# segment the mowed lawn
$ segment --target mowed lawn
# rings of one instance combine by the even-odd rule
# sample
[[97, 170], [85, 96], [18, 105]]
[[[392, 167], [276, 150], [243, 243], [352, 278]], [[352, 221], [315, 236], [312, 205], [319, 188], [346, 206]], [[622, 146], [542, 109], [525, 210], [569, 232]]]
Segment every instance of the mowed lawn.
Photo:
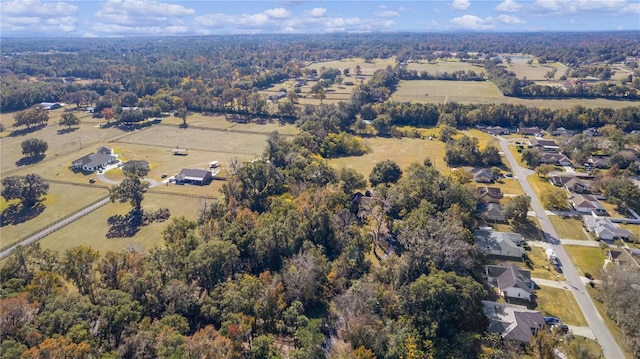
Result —
[[145, 252], [151, 248], [163, 244], [162, 231], [172, 219], [182, 216], [195, 221], [199, 210], [208, 200], [178, 196], [147, 193], [143, 201], [143, 208], [151, 212], [163, 207], [169, 208], [171, 216], [167, 222], [155, 222], [140, 229], [133, 238], [106, 238], [109, 227], [107, 221], [109, 217], [116, 214], [125, 215], [132, 207], [127, 203], [120, 203], [108, 204], [44, 238], [39, 242], [44, 248], [61, 251], [80, 245], [90, 246], [103, 254], [107, 251], [116, 251], [131, 248]]
[[[63, 184], [50, 183], [49, 191], [43, 203], [45, 208], [40, 214], [30, 219], [20, 222], [12, 223], [8, 220], [3, 220], [2, 227], [0, 227], [0, 247], [4, 248], [17, 242], [26, 236], [45, 227], [59, 219], [84, 207], [108, 195], [108, 191], [104, 188], [67, 185]], [[4, 212], [9, 205], [2, 197], [0, 203], [1, 210]]]
[[572, 218], [566, 218], [559, 216], [548, 216], [557, 233], [560, 238], [566, 239], [591, 240], [586, 234], [583, 229], [582, 222], [580, 219]]
[[565, 249], [572, 261], [578, 269], [580, 275], [584, 276], [588, 273], [597, 279], [601, 279], [602, 270], [605, 258], [605, 254], [603, 249], [596, 247], [592, 247], [569, 245], [565, 245]]
[[[508, 70], [514, 72], [519, 79], [525, 78], [531, 81], [540, 81], [544, 83], [548, 82], [545, 77], [547, 73], [555, 68], [556, 72], [555, 79], [560, 78], [566, 70], [566, 66], [560, 63], [551, 63], [541, 64], [534, 58], [525, 56], [511, 55], [512, 59], [511, 65], [504, 60], [502, 66]], [[532, 58], [533, 62], [530, 66], [527, 62]], [[553, 83], [556, 81], [552, 81], [548, 83]]]
[[544, 316], [552, 316], [560, 318], [564, 324], [579, 326], [587, 326], [588, 324], [582, 313], [580, 308], [572, 292], [571, 291], [558, 288], [541, 286], [541, 289], [536, 291], [537, 299], [536, 297], [537, 307], [534, 309], [541, 311]]
[[376, 163], [386, 160], [394, 160], [404, 171], [411, 164], [415, 162], [422, 163], [427, 157], [442, 174], [449, 175], [449, 169], [444, 161], [444, 152], [445, 144], [435, 139], [433, 140], [406, 138], [399, 139], [395, 138], [371, 137], [362, 139], [363, 143], [371, 150], [366, 154], [362, 156], [344, 157], [330, 159], [329, 162], [334, 168], [352, 168], [368, 178], [372, 170]]

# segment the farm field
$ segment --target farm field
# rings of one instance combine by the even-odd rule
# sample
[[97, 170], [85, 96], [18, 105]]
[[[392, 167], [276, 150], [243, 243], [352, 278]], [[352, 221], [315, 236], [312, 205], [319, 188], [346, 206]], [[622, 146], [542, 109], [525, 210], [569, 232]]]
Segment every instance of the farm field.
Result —
[[[556, 81], [549, 81], [544, 77], [546, 73], [555, 68], [557, 71], [554, 79], [557, 79], [563, 75], [566, 69], [566, 66], [560, 63], [552, 63], [540, 64], [534, 57], [511, 54], [512, 61], [510, 65], [504, 60], [502, 65], [509, 71], [514, 72], [519, 79], [525, 78], [532, 81], [541, 82], [541, 84], [550, 83], [548, 84], [560, 83]], [[527, 62], [533, 58], [533, 62], [530, 66]], [[502, 56], [507, 56], [506, 54]]]
[[161, 234], [165, 227], [172, 219], [183, 216], [190, 219], [195, 219], [199, 209], [208, 201], [195, 198], [147, 193], [142, 203], [145, 210], [153, 211], [163, 207], [169, 208], [171, 216], [167, 222], [156, 222], [141, 228], [134, 237], [126, 238], [107, 238], [106, 234], [109, 228], [107, 220], [110, 216], [117, 214], [124, 215], [132, 208], [128, 203], [118, 203], [108, 204], [69, 225], [64, 227], [39, 241], [43, 248], [61, 251], [80, 245], [90, 246], [104, 255], [107, 251], [116, 251], [131, 248], [141, 251], [146, 251], [155, 246], [161, 245], [163, 241]]
[[[362, 76], [371, 76], [377, 70], [384, 69], [388, 66], [395, 66], [396, 62], [395, 57], [390, 57], [386, 59], [375, 59], [371, 62], [367, 62], [361, 58], [354, 58], [337, 60], [313, 62], [304, 68], [315, 69], [320, 73], [322, 68], [335, 68], [342, 71], [346, 68], [350, 69], [350, 75], [355, 79], [355, 67], [359, 65], [361, 69]], [[347, 78], [345, 77], [345, 82]]]
[[352, 168], [362, 174], [367, 178], [376, 163], [389, 159], [394, 160], [404, 171], [413, 162], [421, 162], [428, 157], [437, 169], [442, 173], [446, 175], [450, 172], [444, 161], [444, 152], [445, 144], [435, 139], [431, 141], [428, 140], [405, 138], [400, 139], [394, 138], [372, 137], [362, 138], [363, 143], [371, 150], [363, 156], [351, 157], [344, 157], [329, 159], [329, 164], [338, 169], [343, 167]]
[[[11, 218], [3, 218], [0, 233], [1, 240], [0, 247], [4, 248], [17, 242], [27, 235], [39, 230], [61, 218], [94, 202], [108, 195], [108, 191], [104, 188], [97, 187], [93, 188], [89, 187], [50, 183], [49, 192], [42, 204], [46, 207], [40, 214], [26, 221], [16, 223], [12, 223]], [[0, 210], [3, 211], [11, 204], [18, 201], [7, 203], [4, 198], [0, 198]]]

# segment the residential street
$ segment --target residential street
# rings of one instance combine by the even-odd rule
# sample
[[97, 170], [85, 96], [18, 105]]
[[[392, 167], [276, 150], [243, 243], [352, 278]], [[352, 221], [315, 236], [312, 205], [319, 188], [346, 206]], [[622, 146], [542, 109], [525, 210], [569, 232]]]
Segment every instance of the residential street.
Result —
[[582, 281], [559, 239], [557, 234], [538, 198], [527, 180], [527, 176], [533, 173], [533, 171], [520, 167], [508, 147], [507, 140], [499, 136], [501, 150], [507, 159], [512, 169], [515, 176], [519, 181], [526, 195], [531, 196], [531, 205], [540, 223], [541, 228], [554, 251], [562, 266], [563, 273], [566, 279], [566, 283], [571, 289], [596, 339], [603, 348], [603, 353], [606, 358], [615, 359], [619, 359], [625, 357], [617, 342], [614, 339], [597, 310]]

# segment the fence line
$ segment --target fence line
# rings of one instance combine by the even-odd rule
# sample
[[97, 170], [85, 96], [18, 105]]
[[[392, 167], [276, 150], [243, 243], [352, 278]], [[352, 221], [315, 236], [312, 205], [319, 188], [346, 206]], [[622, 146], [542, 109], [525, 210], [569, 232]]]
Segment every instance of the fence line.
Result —
[[179, 196], [195, 198], [208, 199], [216, 200], [218, 197], [203, 195], [194, 194], [188, 193], [184, 193], [168, 191], [152, 189], [148, 189], [147, 193], [162, 194]]
[[[0, 251], [4, 251], [12, 247], [37, 234], [42, 232], [51, 227], [73, 216], [80, 212], [85, 210], [91, 207], [108, 198], [110, 196], [105, 196], [68, 214], [64, 216], [59, 218], [43, 227], [24, 236], [18, 241], [13, 244], [0, 248]], [[76, 220], [81, 218], [92, 212], [88, 212], [81, 216], [76, 219]], [[105, 205], [109, 202], [106, 202], [102, 205]]]
[[50, 179], [45, 179], [49, 182], [53, 183], [71, 185], [87, 187], [94, 188], [101, 188], [109, 190], [110, 187], [106, 185], [100, 184], [96, 184], [84, 183], [68, 181], [64, 180]]

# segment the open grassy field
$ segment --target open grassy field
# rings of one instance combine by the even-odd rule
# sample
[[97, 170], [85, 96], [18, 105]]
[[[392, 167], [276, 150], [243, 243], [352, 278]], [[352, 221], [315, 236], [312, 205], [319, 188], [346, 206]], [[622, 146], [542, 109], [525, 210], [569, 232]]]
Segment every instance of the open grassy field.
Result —
[[394, 138], [372, 137], [362, 139], [363, 143], [371, 150], [363, 156], [353, 157], [330, 158], [329, 163], [335, 168], [352, 168], [362, 174], [367, 178], [376, 163], [389, 159], [394, 160], [404, 171], [412, 162], [421, 162], [428, 157], [434, 165], [442, 174], [449, 175], [449, 170], [444, 161], [444, 152], [445, 144], [437, 140], [428, 140], [405, 138], [400, 139]]
[[[306, 67], [305, 68], [317, 70], [319, 74], [322, 68], [334, 68], [338, 69], [342, 72], [346, 68], [350, 69], [350, 75], [355, 79], [355, 67], [359, 65], [361, 69], [362, 76], [371, 76], [377, 70], [384, 69], [388, 66], [393, 66], [397, 63], [395, 57], [390, 57], [386, 59], [375, 59], [371, 62], [367, 62], [361, 58], [354, 58], [337, 60], [313, 62]], [[348, 77], [345, 77], [345, 81], [347, 81]]]
[[22, 153], [21, 142], [27, 139], [33, 138], [45, 140], [48, 145], [48, 149], [46, 153], [45, 161], [62, 154], [67, 153], [72, 150], [84, 148], [87, 153], [96, 150], [100, 142], [105, 142], [109, 139], [124, 133], [120, 130], [116, 128], [99, 128], [98, 123], [86, 121], [81, 118], [80, 128], [71, 132], [59, 131], [67, 128], [56, 125], [49, 126], [23, 135], [14, 136], [7, 133], [0, 142], [0, 150], [1, 170], [5, 171], [17, 168], [18, 166], [17, 162], [23, 157]]
[[[555, 68], [557, 71], [555, 77], [556, 80], [563, 75], [566, 69], [565, 65], [558, 63], [552, 63], [540, 64], [535, 58], [524, 56], [511, 55], [512, 59], [511, 64], [507, 64], [506, 61], [502, 64], [507, 70], [515, 73], [517, 77], [521, 79], [524, 78], [531, 81], [538, 81], [546, 83], [545, 74]], [[532, 58], [533, 62], [530, 66], [527, 62]], [[554, 80], [549, 83], [555, 82]]]
[[206, 201], [201, 199], [178, 196], [163, 195], [147, 193], [142, 205], [145, 210], [153, 211], [162, 207], [169, 208], [172, 217], [167, 222], [153, 223], [140, 229], [133, 238], [106, 238], [108, 227], [107, 219], [111, 216], [117, 214], [125, 215], [132, 207], [127, 203], [108, 204], [84, 217], [44, 238], [40, 242], [43, 248], [61, 251], [80, 245], [90, 246], [104, 254], [107, 250], [115, 251], [132, 247], [138, 250], [145, 251], [163, 242], [161, 233], [171, 219], [182, 216], [196, 220], [198, 211]]
[[470, 63], [466, 62], [462, 62], [456, 58], [449, 58], [445, 59], [439, 59], [436, 61], [431, 62], [423, 61], [415, 63], [411, 63], [407, 64], [407, 70], [415, 70], [419, 72], [425, 71], [432, 75], [438, 73], [450, 72], [459, 71], [467, 71], [472, 70], [478, 73], [485, 72], [483, 67], [474, 66]]
[[442, 103], [451, 102], [488, 104], [497, 103], [518, 104], [530, 107], [557, 109], [571, 108], [577, 105], [593, 108], [601, 107], [620, 108], [640, 105], [640, 100], [629, 101], [631, 100], [589, 99], [568, 98], [564, 99], [528, 99], [503, 96], [496, 86], [489, 82], [461, 81], [423, 80], [413, 80], [409, 81], [400, 81], [398, 89], [392, 96], [392, 101], [426, 103]]
[[448, 102], [471, 103], [495, 103], [504, 97], [493, 83], [489, 82], [465, 81], [425, 80], [412, 80], [410, 81], [400, 81], [396, 92], [392, 96], [392, 101], [427, 103], [444, 103]]
[[[50, 183], [49, 192], [42, 204], [44, 205], [44, 210], [36, 216], [27, 220], [18, 220], [14, 223], [12, 217], [6, 220], [3, 218], [2, 228], [0, 226], [0, 247], [4, 248], [17, 242], [27, 235], [32, 233], [42, 228], [64, 216], [88, 205], [108, 195], [108, 191], [103, 188], [93, 188], [89, 187]], [[5, 211], [9, 204], [2, 198], [0, 198], [0, 210]]]
[[[156, 152], [161, 148], [166, 148], [167, 153], [171, 153], [171, 149], [177, 147], [191, 150], [212, 151], [236, 154], [256, 155], [262, 152], [266, 144], [267, 134], [255, 133], [237, 133], [215, 129], [207, 130], [186, 128], [182, 129], [171, 126], [153, 126], [142, 131], [138, 131], [118, 141], [120, 143], [126, 143], [144, 145], [157, 147]], [[114, 143], [114, 147], [118, 146]]]
[[571, 291], [552, 287], [541, 287], [536, 293], [537, 297], [536, 301], [538, 305], [535, 309], [540, 310], [544, 316], [552, 316], [560, 318], [564, 324], [579, 326], [587, 326], [588, 324], [581, 311], [576, 300]]
[[559, 237], [565, 239], [591, 240], [585, 233], [582, 226], [582, 222], [580, 219], [572, 218], [566, 218], [558, 216], [548, 216], [552, 224], [557, 232]]
[[604, 263], [605, 257], [604, 251], [600, 248], [594, 247], [567, 245], [565, 249], [572, 261], [578, 269], [580, 275], [585, 276], [586, 273], [590, 273], [595, 279], [601, 279], [602, 269]]

